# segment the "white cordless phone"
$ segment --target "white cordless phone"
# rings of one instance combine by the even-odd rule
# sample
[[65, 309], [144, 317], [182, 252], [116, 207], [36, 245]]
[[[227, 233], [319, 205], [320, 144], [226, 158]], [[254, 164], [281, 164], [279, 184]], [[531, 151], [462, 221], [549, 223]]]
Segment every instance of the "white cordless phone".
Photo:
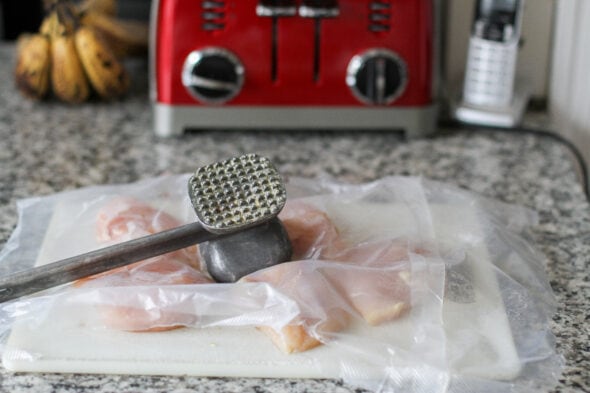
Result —
[[469, 44], [468, 55], [463, 92], [463, 103], [470, 105], [484, 107], [498, 108], [509, 107], [513, 99], [516, 64], [520, 37], [520, 27], [524, 0], [478, 0]]

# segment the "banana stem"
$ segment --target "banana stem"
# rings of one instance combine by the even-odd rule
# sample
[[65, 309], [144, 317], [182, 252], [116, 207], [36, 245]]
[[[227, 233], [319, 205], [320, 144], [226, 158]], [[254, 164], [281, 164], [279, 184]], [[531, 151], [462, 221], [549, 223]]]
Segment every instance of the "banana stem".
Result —
[[72, 5], [69, 0], [52, 0], [57, 2], [55, 6], [55, 10], [57, 14], [59, 23], [63, 26], [66, 34], [70, 34], [74, 32], [78, 28], [80, 24], [78, 16], [74, 10]]
[[43, 5], [46, 12], [47, 13], [49, 13], [53, 11], [58, 4], [67, 1], [69, 2], [69, 0], [43, 0]]

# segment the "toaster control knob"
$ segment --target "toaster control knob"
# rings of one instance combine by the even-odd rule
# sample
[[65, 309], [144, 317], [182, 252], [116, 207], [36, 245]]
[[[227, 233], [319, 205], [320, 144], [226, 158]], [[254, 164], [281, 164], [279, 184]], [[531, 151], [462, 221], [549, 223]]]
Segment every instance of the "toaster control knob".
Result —
[[407, 84], [407, 68], [405, 62], [395, 53], [387, 49], [372, 49], [353, 57], [349, 63], [346, 78], [346, 82], [355, 97], [365, 104], [374, 105], [385, 105], [389, 104], [399, 97], [404, 91]]
[[244, 68], [239, 59], [231, 52], [222, 48], [205, 48], [205, 49], [193, 51], [187, 57], [184, 64], [182, 72], [182, 83], [190, 94], [199, 101], [209, 104], [222, 103], [227, 102], [238, 94], [242, 87], [244, 80]]

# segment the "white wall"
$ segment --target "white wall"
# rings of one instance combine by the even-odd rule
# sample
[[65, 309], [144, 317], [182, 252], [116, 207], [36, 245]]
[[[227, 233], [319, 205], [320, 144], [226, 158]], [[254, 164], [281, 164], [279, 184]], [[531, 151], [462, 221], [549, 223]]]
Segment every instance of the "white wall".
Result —
[[552, 59], [551, 78], [549, 100], [549, 108], [559, 132], [576, 144], [584, 156], [586, 162], [590, 164], [590, 19], [590, 0], [557, 0], [554, 49]]
[[[526, 0], [522, 26], [523, 30], [523, 45], [519, 54], [518, 73], [525, 75], [530, 79], [532, 96], [540, 98], [547, 97], [548, 91], [548, 82], [551, 54], [552, 31], [553, 11], [555, 0]], [[462, 81], [465, 67], [468, 39], [474, 12], [475, 0], [447, 0], [446, 27], [446, 33], [445, 76], [450, 88], [457, 87]]]

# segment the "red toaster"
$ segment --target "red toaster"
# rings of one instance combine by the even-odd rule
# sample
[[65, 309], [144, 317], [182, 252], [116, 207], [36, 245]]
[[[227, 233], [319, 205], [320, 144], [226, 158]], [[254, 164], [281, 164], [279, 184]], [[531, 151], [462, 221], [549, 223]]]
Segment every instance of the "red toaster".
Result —
[[434, 40], [434, 0], [155, 0], [152, 5], [150, 66], [151, 92], [154, 108], [155, 133], [160, 136], [179, 135], [186, 129], [356, 129], [404, 130], [409, 137], [433, 133], [436, 124]]

